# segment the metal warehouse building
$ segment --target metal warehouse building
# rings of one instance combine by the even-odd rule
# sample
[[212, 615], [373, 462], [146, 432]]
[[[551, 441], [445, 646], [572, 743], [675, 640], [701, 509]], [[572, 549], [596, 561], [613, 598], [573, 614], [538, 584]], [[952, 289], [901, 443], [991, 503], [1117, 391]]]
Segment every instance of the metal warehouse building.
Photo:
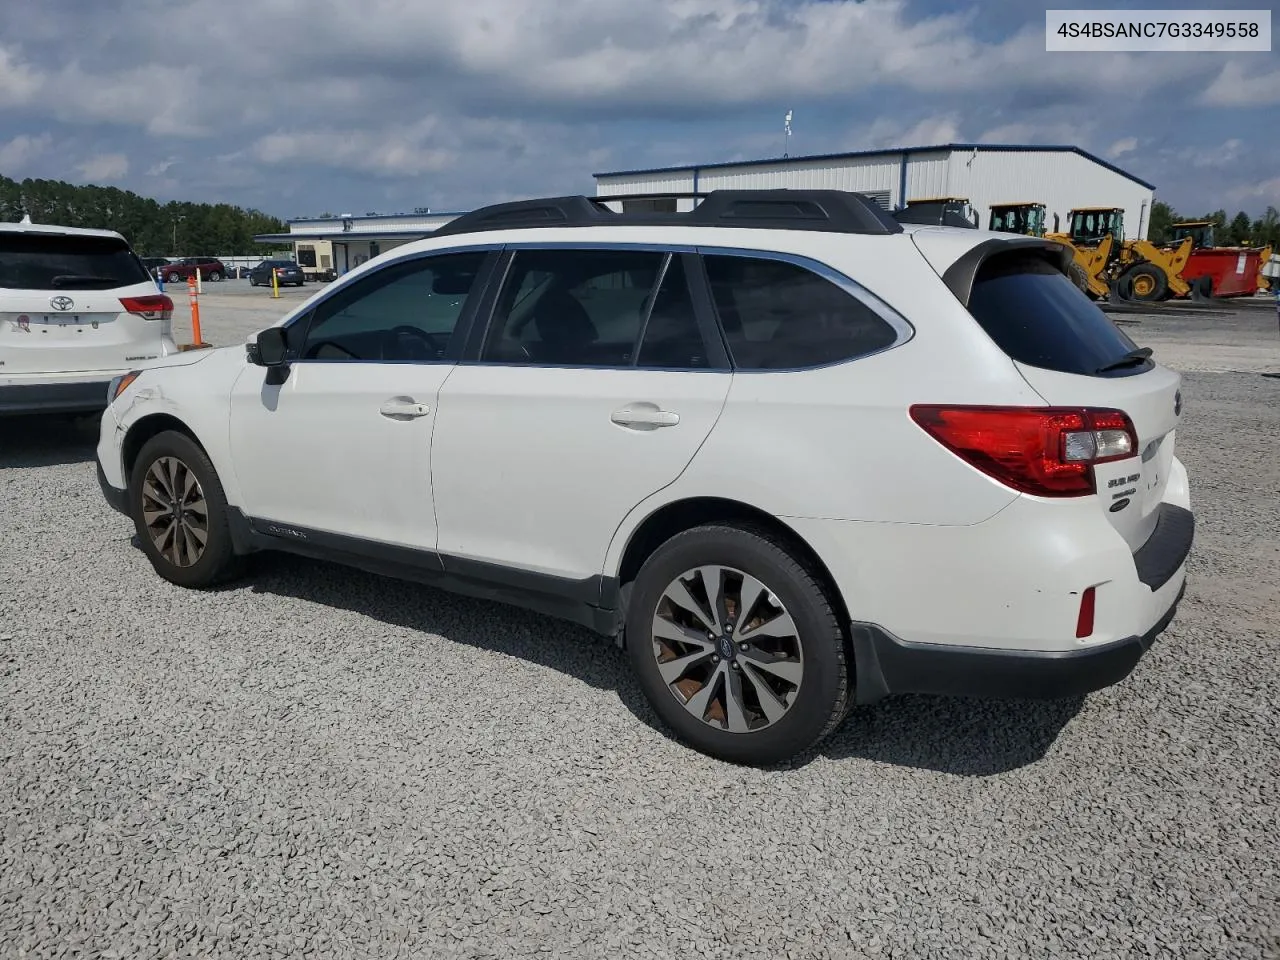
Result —
[[458, 216], [459, 212], [419, 213], [301, 218], [288, 220], [289, 233], [256, 235], [255, 241], [266, 244], [293, 243], [294, 257], [307, 274], [339, 276], [393, 247], [428, 236], [436, 229]]
[[1081, 207], [1123, 207], [1126, 239], [1146, 238], [1155, 186], [1075, 146], [954, 144], [601, 173], [595, 174], [597, 197], [639, 195], [651, 198], [620, 201], [613, 208], [688, 210], [700, 196], [717, 189], [836, 189], [865, 193], [892, 211], [910, 200], [944, 197], [967, 198], [978, 213], [980, 227], [988, 226], [991, 204], [1045, 203], [1047, 229], [1054, 229], [1056, 215], [1063, 230], [1069, 229], [1069, 210]]

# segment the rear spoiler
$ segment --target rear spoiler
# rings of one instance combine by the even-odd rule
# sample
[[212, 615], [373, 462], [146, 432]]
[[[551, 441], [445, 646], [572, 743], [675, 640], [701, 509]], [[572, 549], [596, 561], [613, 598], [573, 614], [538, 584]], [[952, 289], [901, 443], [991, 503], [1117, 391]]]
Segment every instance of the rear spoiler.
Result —
[[983, 264], [994, 257], [1013, 252], [1038, 255], [1067, 275], [1073, 256], [1069, 248], [1061, 243], [1036, 237], [1011, 236], [988, 239], [971, 248], [942, 273], [942, 280], [964, 306], [968, 307], [974, 281], [977, 273]]

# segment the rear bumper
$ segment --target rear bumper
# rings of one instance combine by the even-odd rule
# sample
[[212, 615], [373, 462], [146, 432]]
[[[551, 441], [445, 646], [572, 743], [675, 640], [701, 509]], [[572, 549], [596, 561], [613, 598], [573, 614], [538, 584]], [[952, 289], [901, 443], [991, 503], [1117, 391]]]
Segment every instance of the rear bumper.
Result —
[[856, 700], [868, 704], [891, 694], [921, 694], [988, 698], [1051, 699], [1081, 696], [1123, 681], [1171, 623], [1186, 587], [1184, 579], [1173, 603], [1152, 628], [1140, 636], [1132, 636], [1097, 646], [1065, 651], [1023, 651], [911, 643], [901, 640], [875, 624], [853, 623], [852, 630], [857, 676]]
[[103, 411], [107, 405], [106, 395], [110, 379], [64, 382], [0, 383], [0, 415], [38, 414], [45, 413], [91, 413]]

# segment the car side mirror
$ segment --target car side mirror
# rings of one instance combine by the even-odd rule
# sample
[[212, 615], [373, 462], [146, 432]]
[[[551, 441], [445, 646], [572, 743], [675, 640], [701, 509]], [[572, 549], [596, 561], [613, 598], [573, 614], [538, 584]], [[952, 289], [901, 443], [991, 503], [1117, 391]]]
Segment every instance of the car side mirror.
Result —
[[285, 330], [280, 327], [271, 327], [258, 332], [249, 355], [250, 361], [258, 365], [266, 367], [279, 367], [285, 364], [287, 349]]

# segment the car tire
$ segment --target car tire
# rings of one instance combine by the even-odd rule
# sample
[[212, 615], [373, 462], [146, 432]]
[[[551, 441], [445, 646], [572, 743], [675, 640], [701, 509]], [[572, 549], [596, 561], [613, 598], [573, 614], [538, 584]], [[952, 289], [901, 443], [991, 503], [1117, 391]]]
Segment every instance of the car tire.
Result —
[[[141, 545], [156, 572], [170, 582], [187, 588], [204, 589], [234, 577], [242, 568], [242, 559], [235, 554], [229, 525], [227, 501], [215, 469], [204, 450], [187, 435], [176, 431], [165, 431], [146, 441], [139, 453], [129, 477], [128, 506]], [[179, 514], [154, 516], [148, 524], [148, 513], [173, 504], [172, 488], [175, 482], [185, 494]], [[200, 502], [205, 513], [193, 508]], [[198, 542], [203, 533], [203, 546]]]
[[[690, 529], [663, 543], [644, 563], [633, 584], [626, 613], [626, 648], [639, 684], [653, 709], [680, 741], [705, 754], [732, 763], [763, 767], [786, 761], [815, 747], [845, 720], [851, 701], [851, 659], [849, 641], [836, 615], [836, 604], [814, 570], [800, 560], [781, 537], [766, 528], [715, 524]], [[730, 615], [720, 624], [709, 618], [710, 610], [693, 611], [691, 603], [705, 606], [708, 589], [701, 570], [720, 583], [721, 610], [734, 615], [740, 603], [750, 603], [753, 627], [742, 635]], [[775, 636], [757, 633], [767, 623], [773, 624]]]
[[223, 278], [221, 273], [217, 271], [212, 271], [209, 276], [209, 280], [213, 282], [220, 282]]
[[181, 282], [181, 276], [177, 273], [171, 273], [168, 277], [167, 282], [175, 284]]

